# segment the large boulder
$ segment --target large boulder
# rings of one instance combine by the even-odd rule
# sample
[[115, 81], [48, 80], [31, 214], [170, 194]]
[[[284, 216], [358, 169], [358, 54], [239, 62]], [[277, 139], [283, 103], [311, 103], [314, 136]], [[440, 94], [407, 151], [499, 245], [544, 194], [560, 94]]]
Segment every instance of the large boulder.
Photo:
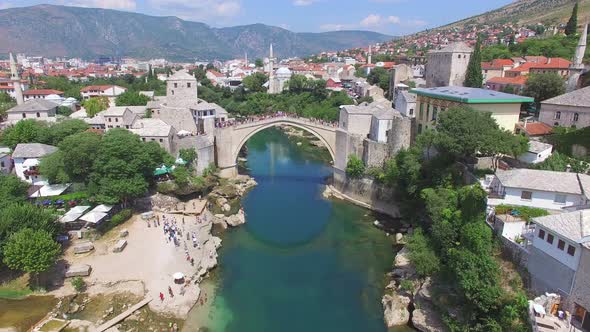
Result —
[[394, 262], [395, 267], [393, 271], [393, 276], [405, 279], [409, 279], [415, 276], [416, 272], [415, 273], [415, 268], [411, 262], [409, 258], [409, 251], [405, 246], [395, 255], [395, 264]]
[[446, 327], [443, 322], [440, 314], [436, 311], [432, 302], [432, 292], [431, 294], [432, 283], [431, 279], [427, 278], [418, 291], [414, 299], [416, 309], [412, 312], [412, 323], [417, 330], [425, 332], [442, 332], [447, 331]]
[[225, 218], [226, 223], [230, 226], [235, 227], [236, 227], [245, 223], [245, 217], [243, 213], [238, 213]]
[[410, 304], [410, 298], [408, 297], [397, 295], [396, 294], [392, 295], [387, 294], [382, 298], [382, 302], [384, 310], [384, 317], [386, 325], [389, 327], [405, 325], [409, 322], [410, 317], [410, 313], [408, 309], [408, 305]]

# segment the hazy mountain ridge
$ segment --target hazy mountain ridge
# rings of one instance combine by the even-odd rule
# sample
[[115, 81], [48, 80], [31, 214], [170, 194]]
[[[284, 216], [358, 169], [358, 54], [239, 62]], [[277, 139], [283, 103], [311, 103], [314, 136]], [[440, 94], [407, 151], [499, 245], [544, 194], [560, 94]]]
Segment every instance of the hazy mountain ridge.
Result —
[[31, 55], [58, 56], [75, 56], [89, 58], [100, 56], [127, 56], [143, 58], [163, 58], [179, 60], [210, 59], [227, 59], [243, 56], [246, 51], [251, 58], [267, 56], [269, 44], [273, 42], [276, 54], [281, 57], [294, 56], [303, 56], [327, 50], [338, 50], [391, 40], [393, 37], [369, 31], [343, 31], [320, 33], [295, 33], [282, 28], [258, 24], [221, 28], [213, 28], [203, 23], [182, 20], [176, 17], [158, 17], [129, 12], [101, 9], [46, 5], [16, 8], [0, 10], [0, 53], [15, 52], [24, 52]]
[[[576, 0], [518, 0], [503, 7], [478, 15], [471, 17], [446, 25], [440, 28], [465, 25], [473, 23], [485, 23], [489, 24], [494, 23], [511, 22], [515, 22], [523, 24], [533, 24], [537, 23], [550, 24], [565, 23], [570, 16]], [[590, 0], [580, 0], [579, 5], [578, 22], [581, 24], [590, 20]]]

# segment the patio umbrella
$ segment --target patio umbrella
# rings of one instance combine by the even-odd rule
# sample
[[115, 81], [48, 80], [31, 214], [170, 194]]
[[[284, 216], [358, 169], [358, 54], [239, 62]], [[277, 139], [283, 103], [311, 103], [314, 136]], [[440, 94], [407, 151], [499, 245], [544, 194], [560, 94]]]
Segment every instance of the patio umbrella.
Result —
[[179, 280], [184, 279], [184, 274], [181, 272], [176, 272], [175, 274], [174, 272], [173, 279], [175, 280]]

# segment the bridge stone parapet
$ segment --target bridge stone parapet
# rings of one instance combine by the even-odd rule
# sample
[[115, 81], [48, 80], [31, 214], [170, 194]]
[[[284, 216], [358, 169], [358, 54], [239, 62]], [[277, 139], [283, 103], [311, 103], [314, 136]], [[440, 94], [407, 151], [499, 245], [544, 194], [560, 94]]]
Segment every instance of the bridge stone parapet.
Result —
[[286, 116], [276, 116], [254, 121], [231, 125], [223, 128], [217, 128], [215, 134], [215, 144], [217, 164], [221, 177], [233, 177], [237, 175], [237, 160], [239, 152], [248, 139], [257, 133], [263, 130], [274, 126], [283, 125], [291, 126], [302, 129], [312, 134], [323, 142], [330, 153], [333, 160], [336, 161], [336, 126], [319, 121], [301, 118]]

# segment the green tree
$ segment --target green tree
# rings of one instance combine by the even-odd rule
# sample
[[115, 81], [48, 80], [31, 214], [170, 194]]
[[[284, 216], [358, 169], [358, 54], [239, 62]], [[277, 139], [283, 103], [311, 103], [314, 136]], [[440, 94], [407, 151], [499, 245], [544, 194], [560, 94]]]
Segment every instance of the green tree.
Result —
[[191, 164], [197, 160], [198, 158], [197, 152], [195, 148], [187, 148], [185, 149], [180, 149], [179, 152], [179, 157], [185, 161], [190, 165]]
[[4, 246], [4, 262], [10, 269], [24, 271], [36, 275], [49, 269], [55, 262], [61, 251], [61, 246], [53, 240], [51, 234], [42, 230], [34, 230], [29, 228], [25, 228], [11, 235]]
[[576, 1], [573, 8], [572, 13], [566, 25], [565, 29], [565, 33], [567, 36], [571, 36], [576, 34], [577, 30], [578, 20], [578, 2]]
[[187, 187], [190, 183], [190, 173], [188, 169], [186, 167], [182, 166], [177, 166], [172, 173], [173, 178], [174, 176], [174, 181], [178, 188], [182, 189]]
[[466, 71], [466, 75], [464, 85], [465, 87], [481, 88], [483, 85], [483, 77], [481, 65], [482, 60], [481, 51], [481, 36], [478, 36], [474, 51], [469, 60], [468, 66]]
[[13, 175], [0, 175], [0, 211], [4, 208], [12, 204], [25, 202], [27, 197], [27, 191], [29, 184], [21, 180], [17, 177]]
[[59, 106], [57, 109], [56, 113], [59, 115], [65, 116], [69, 116], [73, 113], [71, 108], [69, 107], [63, 106]]
[[565, 93], [565, 83], [562, 77], [556, 73], [545, 73], [543, 74], [531, 74], [525, 84], [524, 95], [526, 95], [534, 98], [537, 105], [537, 110], [540, 106], [540, 103], [543, 101]]
[[85, 288], [85, 286], [86, 286], [84, 281], [83, 278], [78, 276], [79, 277], [74, 277], [71, 281], [71, 283], [73, 287], [78, 293], [82, 292]]
[[350, 155], [347, 163], [346, 170], [346, 175], [352, 178], [358, 178], [363, 176], [365, 172], [365, 165], [363, 161], [355, 155]]
[[382, 89], [387, 94], [389, 90], [390, 79], [390, 75], [389, 71], [381, 67], [374, 67], [371, 71], [367, 76], [367, 82], [373, 85], [376, 85]]
[[263, 60], [259, 58], [258, 57], [255, 61], [255, 66], [258, 68], [262, 68], [264, 65]]
[[118, 96], [115, 101], [116, 106], [145, 106], [150, 100], [150, 98], [137, 92], [131, 91], [126, 91]]
[[89, 129], [89, 125], [82, 120], [78, 119], [70, 119], [62, 121], [56, 123], [49, 128], [49, 135], [51, 138], [50, 144], [57, 145], [63, 141], [68, 136], [83, 132]]
[[[105, 203], [114, 204], [120, 202], [126, 205], [130, 199], [143, 196], [147, 191], [154, 169], [166, 161], [170, 161], [171, 157], [155, 142], [143, 143], [138, 136], [124, 129], [117, 128], [108, 131], [103, 137], [100, 145], [96, 152], [96, 156], [93, 166], [93, 171], [90, 177], [89, 190], [96, 195], [98, 199]], [[168, 160], [164, 159], [168, 156]]]
[[71, 180], [67, 173], [66, 174], [63, 158], [63, 154], [61, 151], [57, 151], [45, 157], [41, 160], [39, 167], [40, 172], [51, 184], [60, 183], [67, 183], [71, 181]]
[[43, 143], [47, 144], [51, 143], [48, 124], [43, 121], [37, 121], [32, 119], [20, 120], [14, 125], [7, 128], [2, 132], [1, 140], [3, 144], [13, 149], [20, 143]]
[[43, 230], [48, 232], [53, 236], [57, 235], [59, 229], [59, 225], [56, 221], [57, 217], [48, 210], [34, 206], [30, 204], [12, 204], [4, 207], [0, 211], [0, 244], [8, 238], [12, 234], [22, 229], [27, 228], [38, 230]]
[[64, 169], [71, 181], [88, 183], [92, 170], [93, 165], [96, 158], [96, 152], [100, 146], [101, 136], [92, 132], [82, 132], [66, 137], [59, 145], [59, 151], [62, 155]]
[[16, 101], [14, 98], [10, 97], [10, 95], [4, 92], [0, 92], [0, 119], [2, 119], [6, 117], [6, 111], [10, 109], [15, 106], [16, 106]]
[[83, 105], [85, 109], [88, 116], [93, 118], [96, 114], [105, 110], [109, 107], [109, 103], [107, 98], [103, 97], [94, 97], [96, 98], [91, 98], [83, 102], [82, 106]]
[[268, 81], [268, 77], [263, 73], [255, 73], [251, 75], [244, 78], [242, 82], [243, 86], [249, 91], [254, 92], [262, 92], [266, 91], [264, 84]]
[[416, 268], [416, 273], [423, 278], [432, 275], [440, 270], [440, 262], [436, 254], [432, 248], [429, 240], [420, 228], [417, 228], [407, 241], [407, 247], [410, 253], [409, 258]]

